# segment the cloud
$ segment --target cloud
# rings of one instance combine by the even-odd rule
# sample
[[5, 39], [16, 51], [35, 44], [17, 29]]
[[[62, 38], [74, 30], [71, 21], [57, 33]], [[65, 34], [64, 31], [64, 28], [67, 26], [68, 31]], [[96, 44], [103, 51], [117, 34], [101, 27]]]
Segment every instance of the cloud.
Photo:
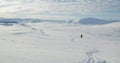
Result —
[[36, 12], [40, 12], [48, 10], [48, 6], [51, 5], [47, 2], [41, 1], [36, 1], [24, 0], [26, 1], [22, 0], [11, 0], [13, 1], [7, 0], [1, 0], [0, 3], [1, 3], [0, 6], [0, 13], [12, 13], [24, 11], [25, 12], [26, 11], [27, 13], [27, 11], [35, 13]]
[[116, 0], [80, 0], [76, 2], [69, 2], [65, 3], [67, 2], [58, 3], [58, 2], [51, 5], [52, 10], [51, 8], [52, 12], [72, 12], [85, 13], [93, 13], [97, 12], [106, 11], [107, 10], [108, 11], [110, 7], [119, 6], [120, 4], [120, 2]]
[[120, 1], [118, 0], [0, 0], [0, 13], [10, 13], [17, 14], [21, 13], [26, 14], [43, 14], [41, 13], [45, 14], [49, 13], [48, 14], [72, 14], [76, 13], [81, 14], [94, 13], [108, 11], [112, 10], [116, 11], [116, 10], [118, 11], [120, 7], [119, 8], [120, 4]]
[[[30, 10], [35, 12], [39, 11], [38, 12], [44, 11], [57, 12], [78, 12], [82, 13], [87, 12], [97, 12], [106, 10], [110, 7], [118, 5], [120, 5], [120, 2], [117, 0], [1, 0], [0, 2], [1, 2], [0, 6], [3, 8], [0, 8], [1, 12], [10, 12], [6, 10], [8, 9], [9, 11], [9, 9], [13, 11], [13, 12], [19, 10], [17, 11], [22, 10]], [[6, 6], [7, 7], [2, 7], [2, 6]]]

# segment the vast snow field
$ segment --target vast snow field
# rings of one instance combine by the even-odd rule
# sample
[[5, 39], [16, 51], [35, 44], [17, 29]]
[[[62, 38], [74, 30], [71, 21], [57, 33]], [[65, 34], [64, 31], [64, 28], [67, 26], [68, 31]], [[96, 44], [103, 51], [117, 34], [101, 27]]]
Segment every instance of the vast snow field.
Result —
[[[94, 25], [76, 24], [57, 23], [51, 22], [43, 22], [41, 23], [24, 23], [16, 24], [9, 26], [4, 25], [0, 25], [0, 63], [120, 63], [120, 22], [111, 23], [100, 25]], [[80, 37], [81, 34], [83, 34], [83, 38]]]

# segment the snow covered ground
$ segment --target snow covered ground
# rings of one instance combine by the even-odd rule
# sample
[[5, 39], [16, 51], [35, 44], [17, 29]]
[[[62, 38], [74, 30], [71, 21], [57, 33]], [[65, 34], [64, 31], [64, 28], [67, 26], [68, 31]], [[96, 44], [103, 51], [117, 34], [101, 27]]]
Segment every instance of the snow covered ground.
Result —
[[[42, 23], [27, 23], [15, 24], [11, 26], [8, 26], [0, 25], [0, 63], [120, 63], [120, 22], [111, 23], [107, 24], [99, 25], [94, 25], [74, 24], [55, 23], [44, 22]], [[81, 34], [83, 34], [83, 38], [80, 37]]]

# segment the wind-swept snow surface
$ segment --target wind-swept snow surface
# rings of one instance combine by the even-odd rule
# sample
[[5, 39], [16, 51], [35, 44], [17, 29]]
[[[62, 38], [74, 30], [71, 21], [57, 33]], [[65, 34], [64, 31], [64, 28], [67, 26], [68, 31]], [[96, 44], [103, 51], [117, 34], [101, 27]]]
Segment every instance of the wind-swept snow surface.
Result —
[[[29, 23], [15, 24], [11, 26], [6, 26], [0, 25], [0, 63], [120, 63], [120, 41], [120, 27], [119, 22], [102, 25], [93, 25], [95, 26], [87, 25], [78, 25], [58, 23], [46, 23], [42, 22], [44, 23]], [[83, 34], [83, 38], [80, 37], [81, 34]]]

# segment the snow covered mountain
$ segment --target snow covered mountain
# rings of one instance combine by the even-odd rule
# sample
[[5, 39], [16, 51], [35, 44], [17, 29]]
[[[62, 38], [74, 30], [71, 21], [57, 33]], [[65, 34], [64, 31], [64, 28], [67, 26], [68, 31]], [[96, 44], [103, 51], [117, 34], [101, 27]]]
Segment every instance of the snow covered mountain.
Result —
[[63, 22], [65, 21], [57, 20], [48, 20], [38, 19], [26, 18], [0, 18], [0, 23], [17, 23], [21, 22], [28, 23], [30, 22], [33, 23], [46, 22]]
[[74, 23], [76, 24], [80, 24], [93, 25], [100, 25], [112, 23], [116, 22], [120, 22], [120, 21], [114, 20], [107, 20], [103, 19], [91, 18], [86, 18], [79, 20], [76, 22]]
[[[28, 21], [21, 23], [19, 21], [22, 20], [21, 19], [17, 21], [17, 18], [15, 21], [19, 22], [20, 23], [16, 24], [16, 22], [11, 26], [6, 26], [0, 25], [0, 63], [119, 63], [120, 61], [120, 49], [120, 38], [120, 22], [109, 22], [102, 20], [106, 23], [100, 22], [100, 23], [96, 21], [96, 23], [95, 24], [84, 22], [86, 23], [81, 23], [81, 21], [79, 21], [81, 25], [71, 24], [69, 23], [72, 23], [72, 21], [69, 22], [68, 23], [70, 24], [66, 24], [65, 25], [64, 21], [60, 22], [61, 21], [55, 21], [47, 22], [49, 21], [43, 22], [42, 20], [39, 22], [35, 23], [31, 22], [26, 22]], [[10, 23], [9, 20], [12, 22], [13, 21], [9, 19], [6, 20], [7, 19], [1, 20], [3, 19], [0, 19], [1, 23], [7, 24], [6, 23], [6, 22], [9, 24]], [[83, 36], [83, 38], [80, 37], [81, 33]], [[95, 25], [97, 24], [101, 24], [99, 25]], [[4, 20], [5, 20], [6, 21], [5, 23]], [[73, 21], [74, 22], [76, 22], [77, 21]]]

